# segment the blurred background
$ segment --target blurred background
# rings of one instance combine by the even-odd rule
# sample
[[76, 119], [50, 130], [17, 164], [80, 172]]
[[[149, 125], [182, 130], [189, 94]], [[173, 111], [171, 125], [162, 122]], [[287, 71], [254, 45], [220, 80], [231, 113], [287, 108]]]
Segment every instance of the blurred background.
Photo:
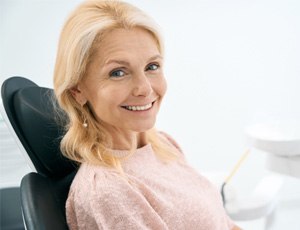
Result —
[[[166, 51], [165, 56], [165, 73], [168, 83], [168, 91], [157, 122], [157, 128], [168, 133], [176, 139], [181, 146], [189, 162], [200, 172], [229, 172], [248, 147], [245, 136], [245, 128], [257, 123], [282, 120], [300, 120], [300, 2], [296, 0], [177, 0], [170, 1], [154, 0], [127, 0], [148, 13], [160, 24], [165, 40]], [[32, 80], [41, 86], [52, 87], [52, 77], [59, 34], [63, 24], [70, 11], [82, 1], [79, 0], [0, 0], [0, 83], [10, 76], [23, 76]], [[287, 176], [280, 191], [275, 229], [300, 229], [300, 180]], [[230, 182], [239, 193], [246, 196], [269, 171], [265, 166], [266, 153], [252, 148], [250, 155]], [[16, 159], [10, 159], [1, 151], [1, 165], [0, 188], [14, 184], [18, 185], [22, 176], [30, 170], [19, 153], [15, 153]], [[244, 221], [237, 223], [244, 229], [263, 229], [263, 219], [252, 221]], [[2, 141], [2, 147], [7, 144]], [[18, 170], [13, 169], [17, 164]]]

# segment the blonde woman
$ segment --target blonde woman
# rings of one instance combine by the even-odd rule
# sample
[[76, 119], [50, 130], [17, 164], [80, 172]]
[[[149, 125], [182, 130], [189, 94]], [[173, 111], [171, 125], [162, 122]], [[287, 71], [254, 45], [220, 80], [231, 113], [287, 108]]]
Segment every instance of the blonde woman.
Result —
[[61, 33], [54, 75], [54, 85], [55, 93], [60, 105], [69, 117], [69, 122], [61, 144], [63, 154], [80, 165], [79, 169], [71, 186], [66, 205], [67, 222], [70, 229], [156, 229], [190, 229], [216, 230], [237, 229], [224, 211], [220, 194], [206, 179], [199, 175], [187, 164], [181, 151], [176, 142], [166, 134], [157, 132], [154, 128], [156, 117], [166, 90], [166, 83], [163, 73], [163, 62], [164, 56], [162, 40], [156, 24], [138, 8], [124, 2], [95, 0], [82, 3], [69, 17]]

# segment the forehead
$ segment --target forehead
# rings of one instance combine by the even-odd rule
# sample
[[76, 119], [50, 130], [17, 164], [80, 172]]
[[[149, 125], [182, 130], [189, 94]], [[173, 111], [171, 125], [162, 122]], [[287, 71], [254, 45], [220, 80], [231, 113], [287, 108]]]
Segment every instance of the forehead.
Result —
[[152, 34], [148, 31], [144, 29], [138, 28], [133, 28], [131, 29], [115, 29], [105, 34], [102, 38], [97, 45], [96, 56], [98, 60], [99, 58], [104, 61], [114, 56], [118, 57], [121, 56], [139, 55], [144, 56], [152, 56], [156, 54], [160, 54], [158, 44], [156, 40]]

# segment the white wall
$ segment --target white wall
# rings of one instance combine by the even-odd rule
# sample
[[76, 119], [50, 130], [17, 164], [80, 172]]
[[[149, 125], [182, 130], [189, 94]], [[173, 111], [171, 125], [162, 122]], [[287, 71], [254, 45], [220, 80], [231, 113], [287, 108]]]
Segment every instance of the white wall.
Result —
[[[246, 148], [243, 132], [246, 125], [268, 120], [291, 119], [300, 119], [300, 12], [300, 2], [296, 0], [179, 0], [168, 1], [154, 0], [129, 0], [153, 16], [163, 29], [166, 43], [166, 76], [169, 83], [169, 90], [162, 108], [157, 126], [173, 135], [182, 147], [192, 165], [201, 171], [214, 170], [230, 170]], [[0, 0], [0, 82], [12, 75], [26, 76], [41, 85], [51, 87], [57, 42], [61, 27], [70, 10], [81, 1], [76, 0]], [[254, 150], [248, 160], [233, 181], [245, 192], [264, 175], [264, 154]], [[284, 191], [284, 196], [294, 197], [300, 194], [299, 181], [289, 180]]]

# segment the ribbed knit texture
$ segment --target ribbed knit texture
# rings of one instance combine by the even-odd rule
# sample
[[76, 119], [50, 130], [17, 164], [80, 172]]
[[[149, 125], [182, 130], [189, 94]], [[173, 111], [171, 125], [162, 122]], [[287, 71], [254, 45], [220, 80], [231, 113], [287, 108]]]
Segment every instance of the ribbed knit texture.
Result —
[[[127, 179], [121, 177], [115, 169], [105, 167], [95, 166], [85, 163], [82, 164], [72, 184], [66, 206], [66, 210], [67, 220], [70, 230], [80, 229], [91, 230], [101, 229], [110, 230], [141, 230], [145, 229], [162, 230], [168, 229], [173, 230], [228, 230], [233, 228], [234, 224], [225, 213], [219, 191], [206, 179], [200, 175], [183, 160], [183, 162], [173, 161], [175, 162], [164, 163], [158, 159], [153, 151], [151, 143], [139, 149], [129, 158], [123, 162], [123, 166]], [[115, 150], [114, 154], [126, 154], [126, 152]], [[177, 145], [174, 141], [170, 139], [171, 143]]]

